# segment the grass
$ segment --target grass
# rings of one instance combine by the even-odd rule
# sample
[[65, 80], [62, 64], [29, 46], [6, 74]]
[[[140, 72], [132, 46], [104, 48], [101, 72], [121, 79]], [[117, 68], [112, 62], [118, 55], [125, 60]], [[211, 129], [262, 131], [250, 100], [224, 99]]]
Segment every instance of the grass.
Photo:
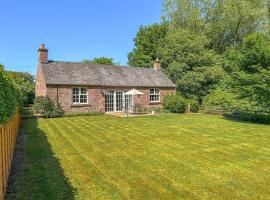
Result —
[[149, 116], [134, 118], [119, 118], [105, 115], [73, 117], [54, 119], [27, 119], [23, 121], [22, 127], [25, 132], [26, 141], [24, 151], [24, 163], [20, 169], [14, 183], [14, 190], [6, 199], [159, 199], [270, 199], [270, 126], [244, 123], [223, 119], [222, 117], [207, 115], [185, 115], [163, 114], [159, 116]]

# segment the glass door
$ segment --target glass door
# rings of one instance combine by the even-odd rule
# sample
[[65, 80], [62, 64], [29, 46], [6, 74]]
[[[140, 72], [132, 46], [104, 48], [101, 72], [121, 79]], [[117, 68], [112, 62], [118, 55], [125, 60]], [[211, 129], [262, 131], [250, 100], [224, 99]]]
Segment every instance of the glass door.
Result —
[[123, 92], [115, 92], [116, 100], [115, 98], [116, 101], [115, 106], [115, 110], [116, 112], [120, 112], [123, 111]]
[[125, 107], [125, 111], [132, 111], [132, 95], [128, 94], [124, 94], [125, 99], [124, 97], [125, 101], [124, 103]]
[[108, 91], [110, 92], [106, 92], [105, 95], [105, 112], [113, 112], [114, 110], [114, 92], [112, 91]]

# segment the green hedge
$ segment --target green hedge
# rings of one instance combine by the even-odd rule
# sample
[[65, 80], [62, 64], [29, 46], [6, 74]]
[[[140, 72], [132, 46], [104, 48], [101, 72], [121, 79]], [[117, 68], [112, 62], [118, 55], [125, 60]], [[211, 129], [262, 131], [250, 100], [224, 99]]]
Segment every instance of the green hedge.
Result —
[[231, 118], [239, 120], [252, 122], [255, 123], [266, 124], [270, 124], [270, 114], [265, 113], [253, 112], [233, 112], [231, 113], [225, 113], [224, 116], [228, 118]]
[[8, 121], [8, 120], [16, 110], [17, 106], [20, 105], [21, 101], [21, 96], [19, 91], [15, 86], [15, 85], [10, 78], [9, 78], [2, 65], [0, 65], [0, 123], [4, 123]]

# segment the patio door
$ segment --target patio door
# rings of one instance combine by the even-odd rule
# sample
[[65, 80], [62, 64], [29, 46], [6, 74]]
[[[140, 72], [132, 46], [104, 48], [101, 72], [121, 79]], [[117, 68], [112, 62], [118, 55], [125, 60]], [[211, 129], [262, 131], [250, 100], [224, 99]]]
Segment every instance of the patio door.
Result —
[[132, 95], [128, 95], [124, 93], [126, 92], [120, 91], [109, 91], [105, 93], [105, 112], [121, 112], [127, 110], [127, 111], [131, 111], [132, 107]]

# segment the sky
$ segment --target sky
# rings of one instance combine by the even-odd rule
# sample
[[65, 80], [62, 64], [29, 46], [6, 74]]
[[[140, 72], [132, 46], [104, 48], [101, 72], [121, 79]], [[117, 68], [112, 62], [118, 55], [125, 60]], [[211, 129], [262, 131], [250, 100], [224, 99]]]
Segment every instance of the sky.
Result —
[[40, 44], [44, 43], [49, 50], [49, 60], [66, 61], [80, 61], [84, 59], [89, 59], [102, 56], [114, 58], [114, 60], [122, 65], [127, 65], [127, 54], [134, 48], [134, 44], [133, 40], [140, 26], [159, 22], [161, 14], [162, 0], [41, 0], [0, 0], [0, 63], [4, 65], [6, 70], [29, 72], [36, 75], [37, 59], [37, 51]]

